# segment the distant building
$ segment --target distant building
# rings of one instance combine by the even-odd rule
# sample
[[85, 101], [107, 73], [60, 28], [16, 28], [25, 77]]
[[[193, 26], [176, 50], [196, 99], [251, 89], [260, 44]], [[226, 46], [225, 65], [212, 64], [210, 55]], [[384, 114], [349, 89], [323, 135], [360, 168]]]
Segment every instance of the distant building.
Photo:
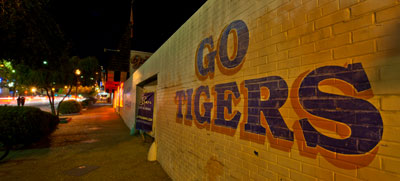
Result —
[[154, 53], [140, 51], [132, 50], [130, 52], [130, 59], [129, 74], [132, 75], [136, 70], [137, 69]]
[[108, 93], [112, 93], [117, 89], [121, 82], [123, 82], [129, 78], [133, 73], [138, 68], [152, 55], [152, 53], [132, 50], [130, 52], [130, 57], [129, 59], [119, 58], [117, 57], [112, 59], [109, 63], [109, 65], [103, 76], [103, 80], [101, 81], [105, 82], [104, 87], [104, 91]]

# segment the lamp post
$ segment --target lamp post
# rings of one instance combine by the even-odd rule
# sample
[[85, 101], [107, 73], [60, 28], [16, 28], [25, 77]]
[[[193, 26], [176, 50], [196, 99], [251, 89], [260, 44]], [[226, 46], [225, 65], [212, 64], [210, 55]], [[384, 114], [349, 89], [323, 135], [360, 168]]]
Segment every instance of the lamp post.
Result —
[[82, 72], [78, 69], [75, 70], [76, 80], [76, 91], [75, 96], [76, 94], [76, 100], [79, 100], [77, 98], [78, 84], [78, 77], [81, 73]]

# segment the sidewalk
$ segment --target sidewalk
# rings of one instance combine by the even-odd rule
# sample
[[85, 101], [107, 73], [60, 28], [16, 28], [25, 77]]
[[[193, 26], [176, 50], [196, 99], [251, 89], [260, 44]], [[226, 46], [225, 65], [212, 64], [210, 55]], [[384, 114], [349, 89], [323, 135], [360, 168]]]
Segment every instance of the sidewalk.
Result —
[[0, 180], [171, 180], [163, 170], [158, 162], [147, 162], [147, 153], [151, 143], [144, 143], [140, 136], [129, 136], [129, 130], [117, 114], [113, 111], [111, 106], [96, 104], [80, 115], [72, 116], [72, 121], [66, 124], [60, 124], [58, 129], [51, 135], [49, 139], [28, 148], [17, 150], [13, 150], [0, 164]]

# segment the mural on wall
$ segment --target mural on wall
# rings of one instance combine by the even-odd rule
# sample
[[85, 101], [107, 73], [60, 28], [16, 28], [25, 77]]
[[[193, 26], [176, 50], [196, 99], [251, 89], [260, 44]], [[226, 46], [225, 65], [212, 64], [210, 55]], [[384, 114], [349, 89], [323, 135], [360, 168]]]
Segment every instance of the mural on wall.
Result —
[[135, 70], [139, 68], [149, 57], [150, 56], [141, 57], [143, 56], [137, 55], [130, 59], [131, 68]]
[[[194, 125], [200, 129], [204, 128], [208, 130], [231, 136], [239, 129], [240, 139], [251, 141], [263, 145], [267, 140], [273, 148], [290, 151], [295, 140], [301, 155], [313, 158], [319, 153], [330, 162], [338, 167], [348, 169], [356, 169], [356, 165], [352, 167], [340, 160], [345, 160], [360, 166], [366, 166], [372, 162], [379, 148], [377, 144], [381, 141], [383, 132], [383, 123], [381, 115], [377, 108], [367, 100], [374, 96], [366, 73], [361, 63], [355, 63], [342, 66], [323, 66], [300, 74], [290, 88], [285, 80], [279, 76], [269, 76], [246, 80], [242, 82], [229, 82], [211, 86], [207, 85], [202, 85], [196, 88], [176, 91], [175, 102], [177, 106], [176, 122], [190, 126]], [[217, 43], [211, 35], [200, 42], [195, 57], [195, 69], [197, 78], [201, 81], [214, 78], [216, 66], [223, 75], [232, 75], [238, 72], [243, 65], [249, 44], [249, 33], [246, 23], [240, 20], [235, 20], [223, 29]], [[300, 119], [292, 125], [287, 125], [280, 111], [281, 107], [288, 101]], [[340, 90], [344, 94], [340, 95], [325, 92], [320, 90], [320, 86], [331, 86]], [[233, 56], [228, 56], [228, 38], [231, 34], [233, 38]], [[236, 109], [239, 102], [243, 102], [243, 110]], [[325, 131], [335, 134], [326, 134]], [[209, 53], [203, 55], [204, 51]]]

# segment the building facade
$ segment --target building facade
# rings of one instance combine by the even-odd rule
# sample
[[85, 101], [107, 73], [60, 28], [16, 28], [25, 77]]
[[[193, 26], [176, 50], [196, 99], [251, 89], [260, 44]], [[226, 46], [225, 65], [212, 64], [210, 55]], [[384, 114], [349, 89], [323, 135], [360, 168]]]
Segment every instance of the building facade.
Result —
[[120, 114], [130, 128], [134, 128], [136, 112], [142, 90], [149, 86], [156, 95], [153, 128], [157, 149], [157, 159], [168, 174], [175, 180], [327, 180], [400, 180], [400, 105], [400, 68], [399, 39], [400, 5], [398, 0], [224, 0], [209, 0], [126, 81], [121, 95]]

